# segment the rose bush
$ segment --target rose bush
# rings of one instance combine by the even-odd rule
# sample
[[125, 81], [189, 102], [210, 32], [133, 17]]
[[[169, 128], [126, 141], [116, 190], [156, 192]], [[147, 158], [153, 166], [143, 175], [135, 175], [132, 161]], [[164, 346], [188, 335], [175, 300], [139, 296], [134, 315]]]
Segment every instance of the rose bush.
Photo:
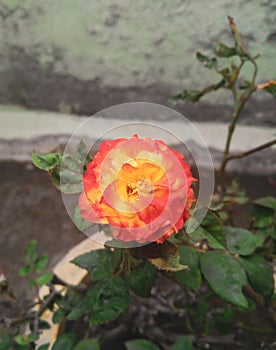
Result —
[[79, 201], [80, 213], [86, 220], [96, 223], [109, 224], [114, 238], [124, 241], [135, 241], [140, 243], [153, 242], [161, 243], [174, 233], [179, 231], [189, 216], [189, 210], [194, 200], [194, 193], [191, 185], [195, 180], [191, 174], [190, 167], [185, 161], [183, 155], [170, 148], [162, 141], [145, 138], [140, 138], [136, 135], [129, 139], [122, 138], [103, 142], [98, 152], [89, 164], [83, 177], [84, 191], [81, 195]]
[[[37, 292], [42, 285], [49, 293], [42, 299], [38, 293], [37, 310], [25, 303], [12, 292], [4, 273], [0, 277], [0, 291], [7, 299], [3, 301], [7, 304], [14, 300], [14, 316], [0, 316], [0, 326], [4, 325], [6, 333], [0, 337], [0, 350], [60, 350], [159, 349], [169, 350], [184, 349], [272, 349], [275, 345], [275, 318], [276, 288], [274, 274], [276, 251], [276, 223], [275, 219], [276, 199], [271, 196], [250, 200], [237, 181], [229, 182], [225, 172], [228, 162], [236, 158], [242, 158], [276, 144], [275, 139], [245, 152], [236, 154], [230, 153], [231, 140], [241, 112], [253, 93], [262, 89], [276, 96], [276, 81], [272, 80], [256, 86], [257, 63], [244, 47], [233, 19], [229, 16], [229, 22], [235, 45], [231, 47], [219, 42], [214, 51], [215, 58], [197, 52], [197, 58], [209, 69], [215, 70], [221, 77], [219, 82], [209, 85], [201, 90], [184, 90], [172, 99], [195, 102], [208, 93], [223, 88], [230, 89], [234, 97], [233, 113], [218, 178], [218, 184], [211, 205], [200, 225], [192, 231], [188, 232], [189, 225], [183, 225], [187, 219], [191, 222], [195, 220], [196, 212], [188, 219], [189, 211], [195, 196], [191, 187], [194, 180], [183, 156], [168, 147], [164, 142], [150, 139], [140, 139], [136, 136], [103, 142], [98, 153], [92, 158], [83, 140], [71, 152], [42, 154], [33, 152], [33, 163], [39, 168], [48, 172], [54, 185], [67, 196], [74, 194], [72, 204], [73, 218], [76, 225], [82, 233], [91, 226], [91, 222], [109, 225], [114, 238], [129, 242], [133, 240], [142, 244], [152, 243], [142, 247], [130, 245], [131, 249], [106, 245], [77, 256], [71, 262], [86, 271], [86, 277], [80, 284], [74, 285], [60, 277], [44, 271], [48, 260], [45, 255], [39, 256], [35, 241], [30, 242], [25, 252], [24, 266], [19, 271], [21, 276], [29, 276], [32, 288]], [[59, 324], [59, 335], [52, 346], [48, 343], [38, 343], [42, 330], [53, 326], [42, 318], [49, 311], [53, 312], [52, 322]], [[252, 79], [241, 84], [241, 71], [246, 60], [253, 65]], [[240, 227], [235, 218], [239, 212], [247, 217], [245, 225]], [[236, 67], [232, 56], [241, 64]]]

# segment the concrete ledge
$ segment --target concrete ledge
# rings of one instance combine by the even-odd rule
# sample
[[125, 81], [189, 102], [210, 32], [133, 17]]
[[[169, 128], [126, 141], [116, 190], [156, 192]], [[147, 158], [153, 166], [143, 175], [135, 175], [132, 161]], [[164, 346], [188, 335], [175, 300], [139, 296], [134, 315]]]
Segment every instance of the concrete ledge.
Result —
[[[30, 161], [32, 151], [35, 150], [44, 153], [65, 145], [74, 131], [88, 118], [64, 114], [33, 111], [0, 111], [0, 160]], [[234, 135], [231, 150], [233, 152], [243, 152], [276, 138], [276, 128], [238, 125]], [[198, 122], [192, 124], [198, 129], [205, 141], [212, 155], [215, 166], [217, 167], [222, 157], [222, 153], [224, 149], [228, 125], [224, 123]], [[276, 172], [276, 165], [273, 161], [273, 154], [275, 157], [275, 147], [255, 154], [241, 160], [231, 162], [229, 169], [244, 172], [272, 174]], [[101, 128], [108, 130], [117, 125], [121, 121], [117, 119], [108, 119], [97, 117], [95, 124]], [[169, 130], [171, 125], [177, 126], [177, 121], [168, 121], [156, 120], [145, 120], [146, 123], [150, 123]], [[98, 128], [96, 126], [94, 130], [89, 131], [89, 137], [96, 140], [99, 136]], [[194, 147], [197, 148], [196, 141]]]

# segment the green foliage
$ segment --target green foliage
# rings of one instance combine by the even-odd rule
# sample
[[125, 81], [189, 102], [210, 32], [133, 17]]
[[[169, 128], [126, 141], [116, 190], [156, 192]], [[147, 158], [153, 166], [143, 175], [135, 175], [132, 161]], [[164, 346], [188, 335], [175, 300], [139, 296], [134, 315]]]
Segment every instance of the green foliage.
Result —
[[256, 248], [261, 246], [264, 240], [260, 238], [253, 234], [249, 231], [245, 229], [233, 227], [227, 227], [229, 226], [225, 227], [225, 231], [227, 239], [229, 252], [233, 254], [238, 254], [244, 256], [251, 255], [256, 249]]
[[63, 318], [65, 317], [65, 313], [63, 309], [61, 308], [58, 309], [58, 310], [53, 313], [53, 315], [52, 320], [54, 324], [56, 324], [60, 323]]
[[92, 280], [95, 281], [101, 280], [111, 275], [118, 265], [120, 261], [121, 257], [121, 250], [117, 249], [113, 251], [106, 249], [99, 249], [83, 254], [72, 260], [72, 263], [82, 268], [86, 269], [89, 273]]
[[208, 241], [208, 245], [213, 248], [218, 249], [225, 249], [227, 246], [224, 229], [222, 223], [217, 215], [213, 212], [209, 210], [206, 215], [199, 227], [194, 231], [193, 232], [192, 236], [193, 240], [198, 241], [203, 240], [203, 239]]
[[126, 310], [128, 306], [129, 302], [129, 290], [126, 282], [122, 278], [118, 277], [112, 277], [105, 281], [101, 281], [93, 287], [89, 289], [86, 296], [90, 314], [90, 324], [103, 323], [114, 320]]
[[92, 224], [92, 223], [86, 220], [82, 217], [80, 213], [80, 209], [79, 206], [76, 206], [74, 213], [74, 222], [76, 226], [80, 231], [84, 231], [93, 225]]
[[0, 350], [9, 350], [11, 345], [11, 340], [9, 335], [0, 335]]
[[16, 336], [15, 337], [14, 339], [17, 344], [22, 345], [27, 345], [35, 341], [40, 337], [36, 334], [22, 335], [20, 334]]
[[35, 262], [35, 271], [38, 273], [42, 272], [45, 268], [47, 266], [48, 260], [48, 256], [44, 255], [42, 256], [37, 258]]
[[41, 275], [36, 278], [36, 283], [40, 286], [42, 286], [48, 283], [52, 280], [53, 276], [54, 276], [53, 273], [49, 272], [47, 273], [45, 273]]
[[54, 276], [52, 272], [42, 273], [46, 267], [48, 262], [48, 258], [46, 255], [38, 256], [37, 243], [35, 240], [31, 240], [25, 249], [24, 258], [26, 265], [19, 268], [19, 274], [22, 278], [30, 274], [32, 277], [30, 284], [31, 287], [38, 286], [42, 286], [50, 282]]
[[37, 252], [37, 244], [35, 240], [31, 240], [27, 246], [25, 251], [25, 255], [24, 255], [26, 263], [29, 264], [30, 264], [34, 263], [37, 258], [38, 253]]
[[272, 268], [265, 258], [259, 254], [255, 254], [247, 257], [239, 257], [238, 260], [246, 272], [250, 283], [254, 290], [268, 300], [272, 297], [274, 290], [274, 283], [273, 272]]
[[244, 271], [238, 262], [232, 257], [222, 252], [208, 251], [200, 256], [200, 263], [202, 272], [208, 283], [214, 292], [221, 298], [238, 306], [248, 307], [248, 303], [245, 297], [242, 292], [242, 288], [248, 284], [246, 275]]
[[276, 199], [273, 197], [265, 197], [254, 201], [253, 214], [253, 228], [257, 235], [263, 238], [266, 238], [270, 236], [276, 240], [276, 213], [275, 215]]
[[237, 55], [237, 51], [235, 47], [230, 47], [226, 45], [223, 43], [219, 42], [215, 48], [214, 51], [215, 55], [219, 57], [227, 58], [232, 57]]
[[26, 276], [32, 272], [33, 270], [33, 266], [29, 265], [22, 267], [19, 269], [19, 275], [22, 277]]
[[138, 296], [145, 297], [150, 297], [151, 293], [151, 289], [155, 281], [156, 276], [157, 272], [156, 268], [153, 265], [146, 261], [145, 261], [135, 269], [131, 271], [128, 281], [131, 288]]
[[77, 337], [75, 334], [71, 333], [67, 333], [58, 337], [56, 341], [55, 341], [53, 345], [52, 350], [72, 350], [75, 345], [77, 342]]
[[195, 248], [187, 246], [180, 246], [179, 248], [180, 256], [180, 260], [181, 264], [187, 265], [189, 269], [190, 270], [179, 271], [174, 274], [178, 282], [183, 285], [195, 291], [200, 287], [202, 281], [200, 268], [199, 261], [200, 253]]
[[269, 81], [267, 84], [264, 84], [263, 90], [267, 92], [273, 96], [275, 99], [276, 97], [276, 81], [274, 80]]
[[174, 272], [184, 270], [188, 268], [187, 266], [180, 263], [180, 255], [177, 247], [173, 244], [167, 241], [166, 241], [161, 245], [159, 246], [157, 252], [158, 255], [153, 257], [148, 257], [148, 259], [157, 269], [162, 270]]
[[98, 344], [97, 340], [93, 339], [84, 339], [76, 344], [76, 346], [72, 349], [75, 350], [100, 350], [99, 344]]
[[81, 140], [78, 145], [75, 152], [75, 157], [78, 162], [82, 164], [83, 163], [85, 163], [86, 166], [88, 163], [91, 159], [89, 155], [88, 154], [88, 150], [86, 144]]
[[40, 346], [39, 346], [37, 350], [48, 350], [50, 345], [50, 343], [45, 343], [47, 344], [44, 344]]
[[44, 155], [40, 154], [36, 152], [33, 152], [32, 157], [33, 162], [35, 166], [39, 168], [48, 172], [54, 185], [60, 190], [64, 193], [71, 194], [82, 192], [83, 188], [82, 177], [87, 165], [91, 158], [88, 154], [87, 148], [84, 142], [80, 141], [79, 145], [78, 145], [74, 154], [73, 155], [56, 153], [51, 153]]
[[253, 202], [255, 205], [265, 207], [274, 210], [276, 210], [276, 198], [271, 196], [266, 196], [268, 197], [264, 197], [254, 200]]
[[150, 341], [143, 339], [137, 339], [126, 342], [125, 345], [127, 350], [160, 350], [160, 348], [156, 345]]
[[199, 62], [203, 63], [205, 67], [210, 68], [208, 69], [213, 69], [217, 67], [217, 59], [214, 57], [210, 58], [206, 56], [199, 52], [198, 53], [197, 51], [196, 56]]
[[180, 336], [176, 341], [170, 348], [170, 350], [193, 350], [193, 343], [192, 339], [186, 336]]
[[[70, 310], [66, 317], [67, 320], [76, 320], [80, 318], [88, 313], [87, 305], [87, 301], [85, 299], [81, 299], [81, 297], [77, 302], [77, 304], [76, 305], [69, 308], [68, 309]], [[65, 313], [62, 314], [65, 315]]]
[[42, 170], [48, 171], [56, 167], [56, 166], [60, 166], [62, 155], [59, 153], [51, 153], [44, 155], [34, 152], [32, 153], [32, 158], [33, 164], [37, 167]]

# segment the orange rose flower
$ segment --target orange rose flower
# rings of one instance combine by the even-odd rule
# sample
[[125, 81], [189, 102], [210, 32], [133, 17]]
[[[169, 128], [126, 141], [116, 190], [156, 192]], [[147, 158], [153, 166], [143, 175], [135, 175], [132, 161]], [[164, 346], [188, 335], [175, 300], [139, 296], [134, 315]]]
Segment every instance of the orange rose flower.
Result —
[[127, 242], [135, 241], [141, 243], [155, 242], [161, 243], [174, 233], [179, 231], [189, 216], [189, 209], [194, 199], [194, 195], [191, 185], [194, 180], [190, 171], [190, 167], [184, 160], [183, 155], [169, 148], [164, 142], [148, 138], [140, 139], [136, 135], [129, 139], [122, 138], [110, 141], [104, 141], [101, 145], [99, 151], [88, 165], [87, 170], [83, 177], [84, 190], [79, 199], [80, 214], [87, 220], [96, 223], [109, 224], [111, 232], [114, 238]]

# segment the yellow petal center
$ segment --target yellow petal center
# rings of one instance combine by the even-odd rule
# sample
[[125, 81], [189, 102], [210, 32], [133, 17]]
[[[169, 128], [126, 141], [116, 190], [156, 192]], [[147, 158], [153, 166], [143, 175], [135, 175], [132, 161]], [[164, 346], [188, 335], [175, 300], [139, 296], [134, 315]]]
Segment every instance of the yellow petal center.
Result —
[[118, 173], [117, 178], [117, 187], [118, 193], [122, 199], [128, 202], [132, 202], [141, 198], [141, 197], [152, 197], [154, 191], [154, 187], [158, 182], [158, 181], [164, 174], [163, 170], [155, 164], [150, 163], [142, 159], [136, 159], [124, 164]]

